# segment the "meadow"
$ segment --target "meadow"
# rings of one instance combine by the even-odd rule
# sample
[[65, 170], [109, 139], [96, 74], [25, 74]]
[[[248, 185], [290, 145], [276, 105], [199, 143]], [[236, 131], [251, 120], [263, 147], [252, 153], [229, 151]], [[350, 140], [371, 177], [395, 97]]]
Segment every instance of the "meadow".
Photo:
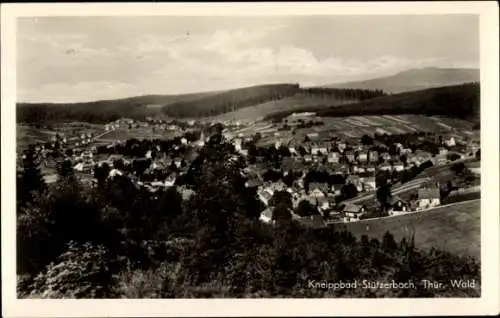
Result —
[[370, 238], [374, 238], [381, 239], [387, 231], [391, 232], [397, 240], [404, 238], [408, 238], [414, 233], [416, 247], [420, 249], [429, 249], [433, 247], [439, 249], [462, 256], [470, 256], [480, 260], [480, 248], [481, 236], [480, 228], [481, 200], [477, 200], [450, 206], [446, 206], [425, 212], [418, 212], [406, 215], [373, 220], [366, 220], [354, 223], [336, 224], [335, 227], [344, 228], [351, 232], [358, 237], [366, 235]]
[[299, 110], [303, 111], [306, 107], [316, 108], [320, 105], [345, 105], [353, 102], [338, 99], [333, 97], [309, 96], [298, 94], [293, 96], [284, 98], [276, 101], [269, 101], [249, 107], [239, 109], [235, 111], [229, 112], [213, 117], [214, 119], [223, 120], [242, 120], [246, 121], [257, 120], [262, 120], [267, 116], [277, 112]]

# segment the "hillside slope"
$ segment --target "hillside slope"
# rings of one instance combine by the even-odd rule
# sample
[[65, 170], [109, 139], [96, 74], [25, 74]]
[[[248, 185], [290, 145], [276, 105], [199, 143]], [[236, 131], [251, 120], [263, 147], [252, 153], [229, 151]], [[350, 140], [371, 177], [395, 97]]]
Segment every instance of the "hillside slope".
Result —
[[300, 89], [299, 84], [270, 84], [268, 85], [259, 85], [230, 90], [213, 94], [209, 96], [204, 96], [200, 98], [186, 101], [181, 101], [167, 105], [162, 108], [163, 113], [169, 116], [182, 118], [189, 117], [206, 117], [220, 114], [251, 106], [257, 104], [273, 100], [278, 100], [286, 97], [295, 95]]
[[218, 92], [209, 92], [205, 93], [199, 93], [175, 95], [149, 95], [113, 100], [106, 100], [76, 103], [17, 103], [17, 122], [24, 122], [61, 121], [68, 121], [72, 120], [90, 122], [104, 122], [122, 117], [141, 117], [158, 114], [163, 106], [178, 102], [184, 102], [195, 99], [199, 99], [216, 93]]
[[480, 200], [476, 200], [445, 207], [440, 207], [427, 212], [414, 213], [406, 215], [376, 220], [367, 220], [355, 223], [339, 224], [338, 227], [349, 231], [358, 237], [365, 235], [371, 238], [376, 238], [381, 239], [387, 231], [391, 232], [398, 241], [404, 238], [408, 238], [414, 233], [416, 247], [422, 249], [428, 249], [433, 247], [439, 249], [463, 256], [472, 256], [480, 261], [480, 246], [481, 240], [480, 221], [481, 209]]
[[386, 92], [397, 93], [420, 90], [430, 88], [455, 85], [471, 82], [480, 82], [480, 73], [478, 69], [448, 68], [423, 68], [421, 69], [414, 69], [401, 72], [391, 76], [361, 81], [343, 83], [327, 85], [324, 87], [335, 88], [347, 88], [370, 89], [380, 89]]
[[249, 107], [242, 108], [235, 111], [228, 112], [214, 117], [214, 119], [223, 120], [239, 120], [246, 121], [259, 120], [277, 113], [299, 110], [303, 111], [309, 108], [317, 110], [322, 105], [330, 105], [326, 107], [350, 104], [358, 102], [358, 100], [347, 100], [334, 97], [309, 96], [299, 93], [298, 94], [275, 101], [271, 101], [262, 103]]
[[339, 106], [332, 105], [313, 107], [305, 107], [273, 114], [268, 116], [267, 119], [274, 119], [283, 118], [295, 112], [305, 111], [316, 112], [318, 116], [333, 117], [358, 116], [367, 115], [386, 115], [409, 114], [436, 115], [440, 115], [478, 121], [480, 109], [480, 85], [477, 83], [462, 84], [464, 85], [449, 86], [384, 96], [352, 104]]

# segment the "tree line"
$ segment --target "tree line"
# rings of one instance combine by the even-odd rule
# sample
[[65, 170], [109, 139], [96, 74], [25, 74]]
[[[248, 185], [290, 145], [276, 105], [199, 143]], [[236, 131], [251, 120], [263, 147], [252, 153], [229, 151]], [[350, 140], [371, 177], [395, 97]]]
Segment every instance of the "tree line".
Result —
[[277, 112], [266, 117], [270, 120], [285, 118], [295, 112], [316, 112], [317, 116], [328, 117], [337, 117], [379, 115], [415, 114], [428, 115], [441, 115], [477, 121], [479, 117], [480, 103], [480, 83], [468, 83], [466, 84], [436, 88], [377, 97], [356, 103], [345, 105], [319, 105], [316, 107], [306, 107], [289, 111]]
[[367, 89], [348, 89], [332, 88], [315, 87], [311, 88], [302, 88], [300, 92], [307, 96], [333, 97], [340, 100], [355, 101], [362, 101], [373, 98], [378, 97], [384, 96], [388, 95], [381, 90], [377, 89], [373, 90]]
[[244, 88], [231, 90], [225, 92], [217, 93], [195, 100], [180, 102], [167, 105], [163, 107], [162, 111], [169, 116], [182, 118], [189, 117], [200, 117], [213, 116], [270, 101], [276, 100], [295, 95], [299, 90], [299, 84], [274, 84], [272, 85], [263, 85]]

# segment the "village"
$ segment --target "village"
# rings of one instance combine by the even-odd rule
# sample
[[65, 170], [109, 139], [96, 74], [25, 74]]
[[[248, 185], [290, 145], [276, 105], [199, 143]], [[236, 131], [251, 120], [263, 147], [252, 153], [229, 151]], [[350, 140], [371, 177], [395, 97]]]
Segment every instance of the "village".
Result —
[[[192, 162], [214, 132], [219, 130], [247, 163], [245, 173], [248, 180], [245, 186], [255, 189], [256, 195], [262, 203], [261, 221], [271, 223], [276, 222], [279, 209], [287, 209], [291, 217], [309, 226], [322, 227], [332, 223], [355, 222], [364, 219], [398, 215], [426, 210], [443, 204], [443, 199], [458, 193], [479, 192], [479, 168], [460, 168], [460, 174], [438, 174], [434, 177], [420, 177], [425, 171], [441, 167], [447, 172], [463, 163], [480, 162], [480, 147], [478, 138], [462, 138], [458, 135], [423, 132], [396, 135], [378, 134], [371, 136], [364, 134], [359, 138], [350, 138], [334, 133], [301, 133], [304, 129], [321, 125], [321, 120], [309, 114], [294, 114], [282, 122], [265, 125], [266, 129], [258, 129], [258, 124], [235, 121], [174, 121], [147, 118], [143, 121], [128, 119], [121, 119], [105, 124], [101, 133], [80, 133], [75, 136], [55, 134], [49, 142], [34, 144], [34, 150], [43, 170], [53, 171], [60, 162], [69, 161], [79, 179], [90, 186], [96, 186], [96, 169], [105, 170], [110, 179], [118, 175], [128, 177], [138, 187], [143, 187], [152, 192], [174, 187], [187, 199], [193, 192], [182, 182]], [[118, 134], [139, 130], [152, 135], [169, 136], [165, 138], [127, 138], [119, 139]], [[45, 182], [50, 183], [57, 181], [57, 173], [44, 173]], [[284, 137], [288, 132], [289, 138]]]

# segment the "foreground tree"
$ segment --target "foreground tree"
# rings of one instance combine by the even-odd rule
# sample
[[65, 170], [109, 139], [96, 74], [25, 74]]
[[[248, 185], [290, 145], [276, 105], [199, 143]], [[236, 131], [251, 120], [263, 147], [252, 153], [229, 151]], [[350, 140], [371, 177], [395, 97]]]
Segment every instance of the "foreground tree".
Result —
[[29, 295], [33, 298], [106, 298], [113, 297], [113, 291], [114, 287], [113, 276], [112, 263], [104, 246], [95, 246], [89, 243], [81, 244], [69, 242], [67, 251], [60, 255], [56, 261], [47, 266], [46, 270], [38, 275], [34, 280], [33, 289]]
[[377, 189], [376, 196], [381, 208], [381, 212], [384, 213], [389, 209], [390, 205], [390, 201], [392, 196], [391, 191], [390, 185], [386, 184], [384, 184]]

